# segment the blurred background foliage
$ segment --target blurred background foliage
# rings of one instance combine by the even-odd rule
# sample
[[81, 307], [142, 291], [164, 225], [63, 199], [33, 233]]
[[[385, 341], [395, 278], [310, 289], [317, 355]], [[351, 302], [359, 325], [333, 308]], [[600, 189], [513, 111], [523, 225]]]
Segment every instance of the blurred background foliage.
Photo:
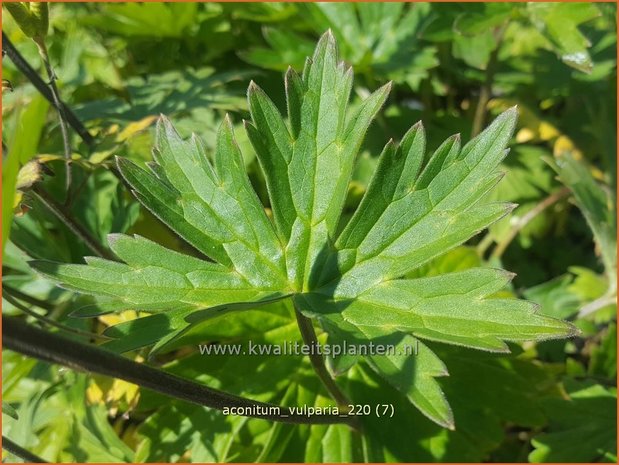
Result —
[[[359, 156], [347, 203], [348, 215], [355, 209], [376, 166], [377, 156], [388, 138], [399, 138], [416, 121], [423, 120], [432, 149], [454, 132], [468, 140], [503, 109], [518, 104], [520, 117], [511, 152], [504, 162], [505, 177], [492, 195], [519, 205], [511, 214], [471, 241], [414, 272], [421, 277], [477, 266], [501, 266], [518, 273], [508, 293], [536, 301], [545, 314], [573, 320], [583, 333], [572, 340], [513, 346], [513, 356], [501, 357], [432, 346], [446, 362], [452, 376], [440, 380], [452, 404], [458, 429], [450, 432], [431, 423], [361, 365], [345, 380], [355, 401], [373, 403], [396, 398], [397, 416], [387, 425], [383, 419], [370, 420], [363, 444], [342, 426], [292, 426], [228, 416], [164, 398], [121, 381], [76, 374], [3, 351], [3, 435], [50, 461], [527, 461], [616, 461], [616, 66], [617, 12], [615, 3], [294, 3], [219, 4], [215, 3], [53, 3], [46, 41], [62, 99], [95, 138], [89, 145], [72, 130], [73, 174], [71, 196], [65, 203], [63, 149], [57, 113], [7, 57], [3, 58], [3, 223], [3, 290], [24, 305], [35, 321], [43, 315], [75, 330], [106, 331], [108, 347], [136, 359], [144, 356], [143, 347], [162, 339], [169, 329], [147, 317], [134, 324], [135, 311], [91, 319], [70, 317], [69, 313], [92, 302], [34, 275], [26, 263], [32, 257], [79, 263], [90, 251], [50, 206], [55, 203], [105, 248], [108, 232], [138, 233], [178, 250], [192, 252], [135, 201], [114, 172], [113, 155], [150, 161], [154, 121], [161, 112], [169, 116], [184, 136], [195, 132], [212, 148], [216, 129], [227, 111], [232, 116], [250, 177], [263, 201], [267, 200], [262, 176], [241, 125], [249, 116], [244, 92], [252, 78], [284, 108], [282, 74], [289, 65], [299, 70], [320, 34], [330, 27], [339, 42], [341, 56], [356, 72], [352, 106], [386, 81], [393, 81], [393, 91], [378, 121], [372, 126]], [[287, 305], [276, 304], [220, 321], [206, 322], [170, 344], [159, 344], [152, 362], [179, 374], [259, 400], [295, 404], [328, 402], [305, 361], [294, 358], [201, 357], [195, 353], [196, 342], [276, 341], [298, 339]], [[27, 61], [43, 76], [45, 72], [35, 45], [4, 12], [3, 31]], [[3, 312], [22, 315], [23, 311], [3, 299]], [[238, 373], [253, 373], [251, 386]]]

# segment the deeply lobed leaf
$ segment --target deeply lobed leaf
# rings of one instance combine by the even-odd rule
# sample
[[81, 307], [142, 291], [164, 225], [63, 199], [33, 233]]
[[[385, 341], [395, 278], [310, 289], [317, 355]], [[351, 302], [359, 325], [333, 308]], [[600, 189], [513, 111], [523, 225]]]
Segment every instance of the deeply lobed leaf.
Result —
[[287, 242], [286, 259], [289, 280], [297, 290], [307, 290], [313, 286], [312, 267], [325, 254], [335, 233], [346, 195], [355, 157], [369, 124], [386, 99], [390, 88], [389, 84], [378, 90], [364, 101], [355, 114], [347, 118], [346, 111], [353, 79], [352, 70], [337, 62], [337, 51], [333, 37], [329, 31], [320, 39], [312, 59], [307, 61], [302, 77], [290, 69], [286, 75], [286, 87], [290, 125], [288, 127], [275, 106], [259, 87], [250, 83], [248, 95], [253, 124], [248, 123], [246, 127], [265, 175], [276, 225], [281, 238]]
[[231, 121], [226, 119], [219, 130], [217, 148], [214, 163], [210, 162], [199, 140], [194, 137], [189, 141], [183, 141], [167, 119], [161, 118], [157, 130], [157, 144], [154, 152], [156, 164], [151, 166], [152, 174], [144, 171], [128, 160], [119, 160], [119, 169], [140, 200], [164, 222], [204, 254], [224, 265], [233, 267], [254, 285], [286, 287], [282, 248], [273, 228], [247, 178], [239, 149], [234, 139]]
[[338, 287], [349, 292], [382, 280], [397, 278], [418, 267], [432, 258], [460, 244], [510, 211], [512, 204], [480, 202], [485, 194], [499, 181], [501, 174], [494, 172], [505, 155], [505, 147], [513, 132], [517, 115], [515, 107], [502, 114], [482, 133], [459, 151], [459, 138], [453, 137], [439, 147], [421, 170], [425, 149], [425, 137], [421, 126], [414, 126], [407, 134], [398, 148], [386, 148], [381, 156], [378, 168], [359, 208], [336, 242], [340, 252], [339, 267], [343, 277]]
[[[504, 341], [538, 340], [564, 337], [577, 332], [568, 323], [536, 313], [537, 306], [530, 302], [512, 299], [487, 298], [507, 285], [513, 275], [501, 270], [485, 268], [473, 268], [465, 271], [455, 272], [433, 277], [413, 279], [400, 279], [382, 282], [353, 297], [312, 293], [295, 298], [308, 314], [317, 317], [332, 336], [332, 344], [345, 340], [362, 345], [371, 342], [385, 346], [393, 345], [396, 353], [370, 356], [370, 363], [388, 382], [408, 396], [425, 415], [446, 427], [454, 427], [451, 411], [434, 377], [448, 374], [437, 357], [428, 347], [422, 345], [413, 358], [406, 350], [406, 346], [419, 345], [418, 338], [495, 352], [510, 352]], [[356, 357], [345, 357], [341, 360], [332, 362], [338, 371], [344, 371], [357, 361]], [[401, 372], [394, 371], [397, 366], [402, 368]]]
[[262, 302], [284, 297], [281, 288], [273, 285], [257, 287], [237, 271], [167, 249], [147, 239], [122, 235], [109, 235], [109, 241], [113, 251], [124, 263], [92, 257], [86, 257], [87, 265], [63, 264], [40, 260], [31, 262], [31, 266], [42, 274], [61, 281], [66, 288], [110, 298], [120, 302], [124, 307], [151, 312], [179, 309], [194, 309], [211, 308], [215, 311], [231, 308], [244, 302]]
[[[375, 342], [396, 347], [395, 353], [368, 355], [368, 364], [432, 420], [446, 427], [454, 427], [453, 414], [435, 378], [448, 374], [442, 362], [420, 339], [498, 352], [508, 351], [505, 341], [539, 340], [574, 335], [573, 326], [537, 313], [532, 303], [490, 297], [508, 283], [512, 275], [500, 270], [476, 268], [427, 278], [402, 278], [408, 273], [458, 245], [506, 214], [513, 205], [488, 201], [486, 195], [502, 176], [497, 170], [513, 132], [517, 115], [515, 107], [500, 115], [485, 131], [461, 148], [459, 136], [451, 137], [427, 158], [424, 129], [420, 122], [412, 127], [398, 144], [390, 140], [380, 156], [378, 167], [356, 212], [337, 236], [338, 227], [355, 158], [370, 123], [387, 99], [389, 84], [370, 95], [349, 116], [347, 107], [352, 85], [352, 70], [338, 61], [336, 43], [329, 32], [322, 37], [301, 76], [290, 70], [286, 73], [287, 122], [267, 95], [254, 83], [249, 85], [248, 98], [252, 121], [244, 124], [265, 176], [273, 218], [271, 222], [247, 178], [231, 124], [227, 117], [219, 130], [214, 160], [210, 160], [198, 139], [182, 140], [165, 117], [159, 121], [154, 160], [149, 172], [122, 158], [117, 165], [139, 201], [210, 261], [175, 252], [143, 238], [119, 235], [111, 237], [110, 245], [122, 263], [87, 257], [87, 265], [70, 265], [41, 261], [32, 263], [40, 272], [61, 282], [65, 287], [105, 298], [104, 311], [128, 308], [151, 312], [167, 312], [168, 319], [154, 318], [134, 326], [145, 333], [135, 344], [121, 342], [115, 345], [120, 351], [157, 341], [157, 350], [195, 323], [229, 310], [239, 310], [291, 296], [299, 311], [318, 320], [333, 342], [366, 345]], [[342, 373], [358, 361], [358, 356], [346, 355], [329, 361], [333, 373]], [[402, 349], [414, 345], [419, 348], [415, 356], [403, 353]], [[125, 337], [132, 330], [126, 324], [117, 332]]]

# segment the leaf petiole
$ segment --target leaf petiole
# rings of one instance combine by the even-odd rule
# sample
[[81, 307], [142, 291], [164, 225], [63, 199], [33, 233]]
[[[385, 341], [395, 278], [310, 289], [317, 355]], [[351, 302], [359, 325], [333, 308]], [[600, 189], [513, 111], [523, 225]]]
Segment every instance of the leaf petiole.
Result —
[[[351, 402], [340, 389], [327, 371], [323, 358], [320, 354], [310, 353], [309, 357], [315, 372], [320, 379], [327, 390], [334, 400], [341, 406], [348, 406]], [[315, 331], [311, 319], [304, 316], [295, 303], [295, 313], [299, 329], [304, 342], [308, 346], [313, 347], [318, 343]]]

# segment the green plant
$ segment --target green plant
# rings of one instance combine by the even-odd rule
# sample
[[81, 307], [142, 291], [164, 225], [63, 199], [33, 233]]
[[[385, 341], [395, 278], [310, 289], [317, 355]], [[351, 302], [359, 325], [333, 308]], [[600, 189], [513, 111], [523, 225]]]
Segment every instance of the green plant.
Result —
[[15, 20], [26, 36], [30, 37], [37, 46], [40, 57], [44, 64], [49, 80], [49, 85], [54, 105], [58, 112], [61, 132], [63, 138], [66, 175], [66, 188], [67, 200], [69, 199], [71, 186], [71, 160], [72, 154], [70, 145], [64, 105], [61, 99], [55, 82], [56, 76], [51, 65], [48, 51], [45, 39], [47, 35], [49, 27], [49, 10], [47, 2], [15, 2], [4, 5]]
[[[318, 322], [333, 343], [366, 345], [372, 342], [420, 346], [418, 356], [369, 355], [370, 366], [434, 422], [449, 428], [455, 426], [451, 410], [435, 377], [448, 374], [440, 358], [418, 340], [429, 340], [494, 352], [508, 352], [505, 342], [569, 337], [577, 331], [569, 323], [539, 314], [531, 302], [492, 297], [510, 281], [512, 274], [497, 269], [477, 268], [432, 277], [406, 278], [409, 273], [460, 244], [510, 211], [511, 203], [489, 201], [487, 194], [502, 177], [497, 171], [516, 122], [517, 109], [507, 110], [479, 135], [461, 148], [459, 136], [450, 137], [432, 155], [426, 156], [424, 130], [420, 122], [412, 127], [398, 144], [390, 140], [382, 152], [376, 172], [356, 212], [342, 228], [339, 224], [355, 159], [367, 128], [388, 97], [389, 84], [376, 91], [352, 112], [346, 111], [353, 78], [352, 70], [338, 60], [334, 37], [327, 31], [300, 76], [290, 68], [286, 75], [288, 124], [264, 92], [251, 82], [248, 93], [251, 121], [244, 124], [266, 179], [273, 218], [271, 222], [250, 183], [228, 118], [219, 129], [214, 159], [210, 160], [198, 138], [184, 141], [164, 117], [158, 124], [154, 162], [146, 172], [128, 159], [118, 158], [118, 168], [140, 202], [201, 254], [200, 258], [176, 252], [139, 236], [113, 235], [108, 239], [112, 250], [121, 262], [88, 256], [86, 266], [34, 260], [31, 265], [42, 274], [60, 282], [67, 289], [100, 296], [96, 309], [82, 310], [82, 316], [131, 309], [152, 313], [168, 312], [176, 321], [154, 348], [160, 349], [198, 323], [228, 313], [291, 298], [305, 343], [317, 340], [312, 321]], [[318, 355], [311, 359], [326, 388], [341, 406], [351, 402], [329, 375]], [[331, 373], [343, 374], [359, 360], [355, 356], [331, 358], [328, 364]]]
[[[616, 3], [231, 3], [137, 4], [61, 2], [52, 4], [45, 41], [69, 131], [63, 141], [45, 62], [21, 18], [3, 14], [3, 346], [2, 359], [3, 461], [96, 462], [337, 462], [616, 462]], [[415, 121], [423, 120], [428, 158], [452, 133], [470, 141], [502, 112], [516, 105], [518, 116], [509, 154], [496, 167], [504, 176], [478, 203], [515, 202], [519, 206], [478, 234], [398, 278], [421, 283], [481, 268], [507, 269], [518, 274], [505, 287], [480, 300], [524, 298], [539, 305], [538, 314], [570, 322], [581, 331], [572, 338], [506, 343], [511, 353], [485, 351], [409, 336], [397, 346], [414, 352], [408, 357], [351, 356], [324, 359], [291, 352], [279, 355], [277, 349], [303, 342], [303, 337], [336, 347], [368, 348], [372, 342], [396, 343], [398, 334], [369, 341], [341, 331], [325, 317], [296, 314], [292, 297], [258, 304], [247, 302], [238, 310], [175, 308], [140, 313], [119, 299], [65, 289], [27, 265], [32, 259], [81, 264], [86, 254], [117, 261], [107, 238], [141, 236], [179, 254], [210, 261], [138, 202], [117, 167], [115, 155], [142, 165], [151, 161], [159, 113], [167, 116], [183, 139], [196, 132], [210, 161], [217, 150], [217, 133], [228, 111], [247, 177], [272, 221], [273, 212], [263, 170], [242, 121], [252, 117], [245, 93], [250, 77], [268, 94], [289, 127], [282, 76], [289, 65], [299, 72], [326, 28], [331, 28], [339, 46], [339, 58], [356, 71], [346, 112], [350, 120], [372, 91], [391, 81], [389, 95], [366, 132], [355, 159], [334, 242], [353, 217], [383, 160], [378, 156], [389, 138], [399, 141]], [[452, 411], [456, 429], [448, 429], [425, 417], [408, 398], [406, 385], [420, 390], [425, 384], [438, 384]], [[295, 408], [331, 406], [343, 396], [357, 407], [389, 407], [389, 415], [303, 415]], [[231, 403], [253, 407], [266, 403], [290, 415], [230, 415], [221, 409]], [[415, 363], [434, 353], [450, 376], [416, 376]], [[72, 193], [67, 199], [63, 152], [71, 149]], [[349, 307], [327, 301], [319, 310], [333, 309], [350, 318]], [[377, 372], [380, 368], [400, 377], [400, 390]], [[271, 350], [266, 353], [248, 355], [251, 345]], [[29, 14], [33, 3], [12, 3], [16, 6]], [[389, 364], [388, 359], [402, 362], [400, 369]]]
[[[324, 3], [308, 3], [300, 5], [300, 17], [307, 18], [308, 27], [318, 34], [322, 34], [324, 30], [331, 29], [338, 41], [343, 58], [355, 67], [356, 73], [366, 77], [371, 84], [377, 76], [408, 83], [413, 89], [417, 89], [421, 80], [428, 75], [427, 70], [438, 65], [434, 48], [421, 45], [418, 38], [429, 17], [430, 4], [424, 3], [413, 5], [397, 2], [373, 3], [361, 6], [353, 3], [336, 2]], [[284, 70], [289, 66], [302, 66], [306, 55], [311, 52], [314, 46], [314, 41], [296, 33], [288, 27], [264, 27], [263, 34], [268, 47], [253, 47], [248, 50], [240, 52], [240, 56], [250, 63], [260, 67]]]
[[42, 42], [47, 34], [49, 26], [49, 13], [47, 4], [44, 2], [15, 2], [4, 5], [23, 31], [26, 36], [31, 38], [38, 43]]

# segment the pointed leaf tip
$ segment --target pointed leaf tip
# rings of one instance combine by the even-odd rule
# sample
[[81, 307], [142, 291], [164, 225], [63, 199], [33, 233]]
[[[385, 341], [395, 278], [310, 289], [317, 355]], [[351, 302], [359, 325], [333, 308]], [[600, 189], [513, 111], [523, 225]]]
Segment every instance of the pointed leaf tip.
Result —
[[335, 53], [337, 49], [337, 42], [335, 37], [330, 28], [320, 37], [314, 53], [314, 57], [323, 53], [330, 48]]
[[502, 270], [504, 273], [508, 282], [511, 282], [517, 275], [516, 273], [505, 270]]
[[126, 181], [123, 172], [128, 165], [129, 167], [132, 163], [130, 160], [124, 157], [119, 156], [115, 156], [115, 163], [124, 180]]
[[157, 122], [156, 127], [157, 125], [157, 129], [162, 126], [167, 129], [169, 128], [173, 128], [173, 126], [170, 120], [167, 116], [162, 113], [160, 113]]
[[250, 80], [250, 82], [248, 86], [248, 92], [247, 90], [248, 96], [249, 96], [259, 90], [259, 86], [256, 84], [254, 80]]
[[112, 248], [113, 249], [117, 241], [122, 239], [122, 237], [126, 235], [119, 233], [111, 233], [107, 235], [107, 241], [111, 249]]
[[510, 213], [519, 206], [519, 204], [512, 202], [507, 202], [505, 203], [506, 207], [506, 213]]
[[506, 110], [500, 115], [496, 118], [498, 119], [502, 117], [506, 119], [514, 120], [514, 126], [519, 114], [517, 105], [514, 105]]
[[156, 141], [155, 148], [161, 150], [160, 144], [161, 144], [163, 138], [168, 138], [181, 139], [180, 134], [179, 134], [169, 118], [166, 115], [160, 114], [156, 126]]
[[573, 324], [569, 322], [566, 322], [570, 330], [569, 337], [574, 337], [581, 336], [583, 332], [582, 330]]

